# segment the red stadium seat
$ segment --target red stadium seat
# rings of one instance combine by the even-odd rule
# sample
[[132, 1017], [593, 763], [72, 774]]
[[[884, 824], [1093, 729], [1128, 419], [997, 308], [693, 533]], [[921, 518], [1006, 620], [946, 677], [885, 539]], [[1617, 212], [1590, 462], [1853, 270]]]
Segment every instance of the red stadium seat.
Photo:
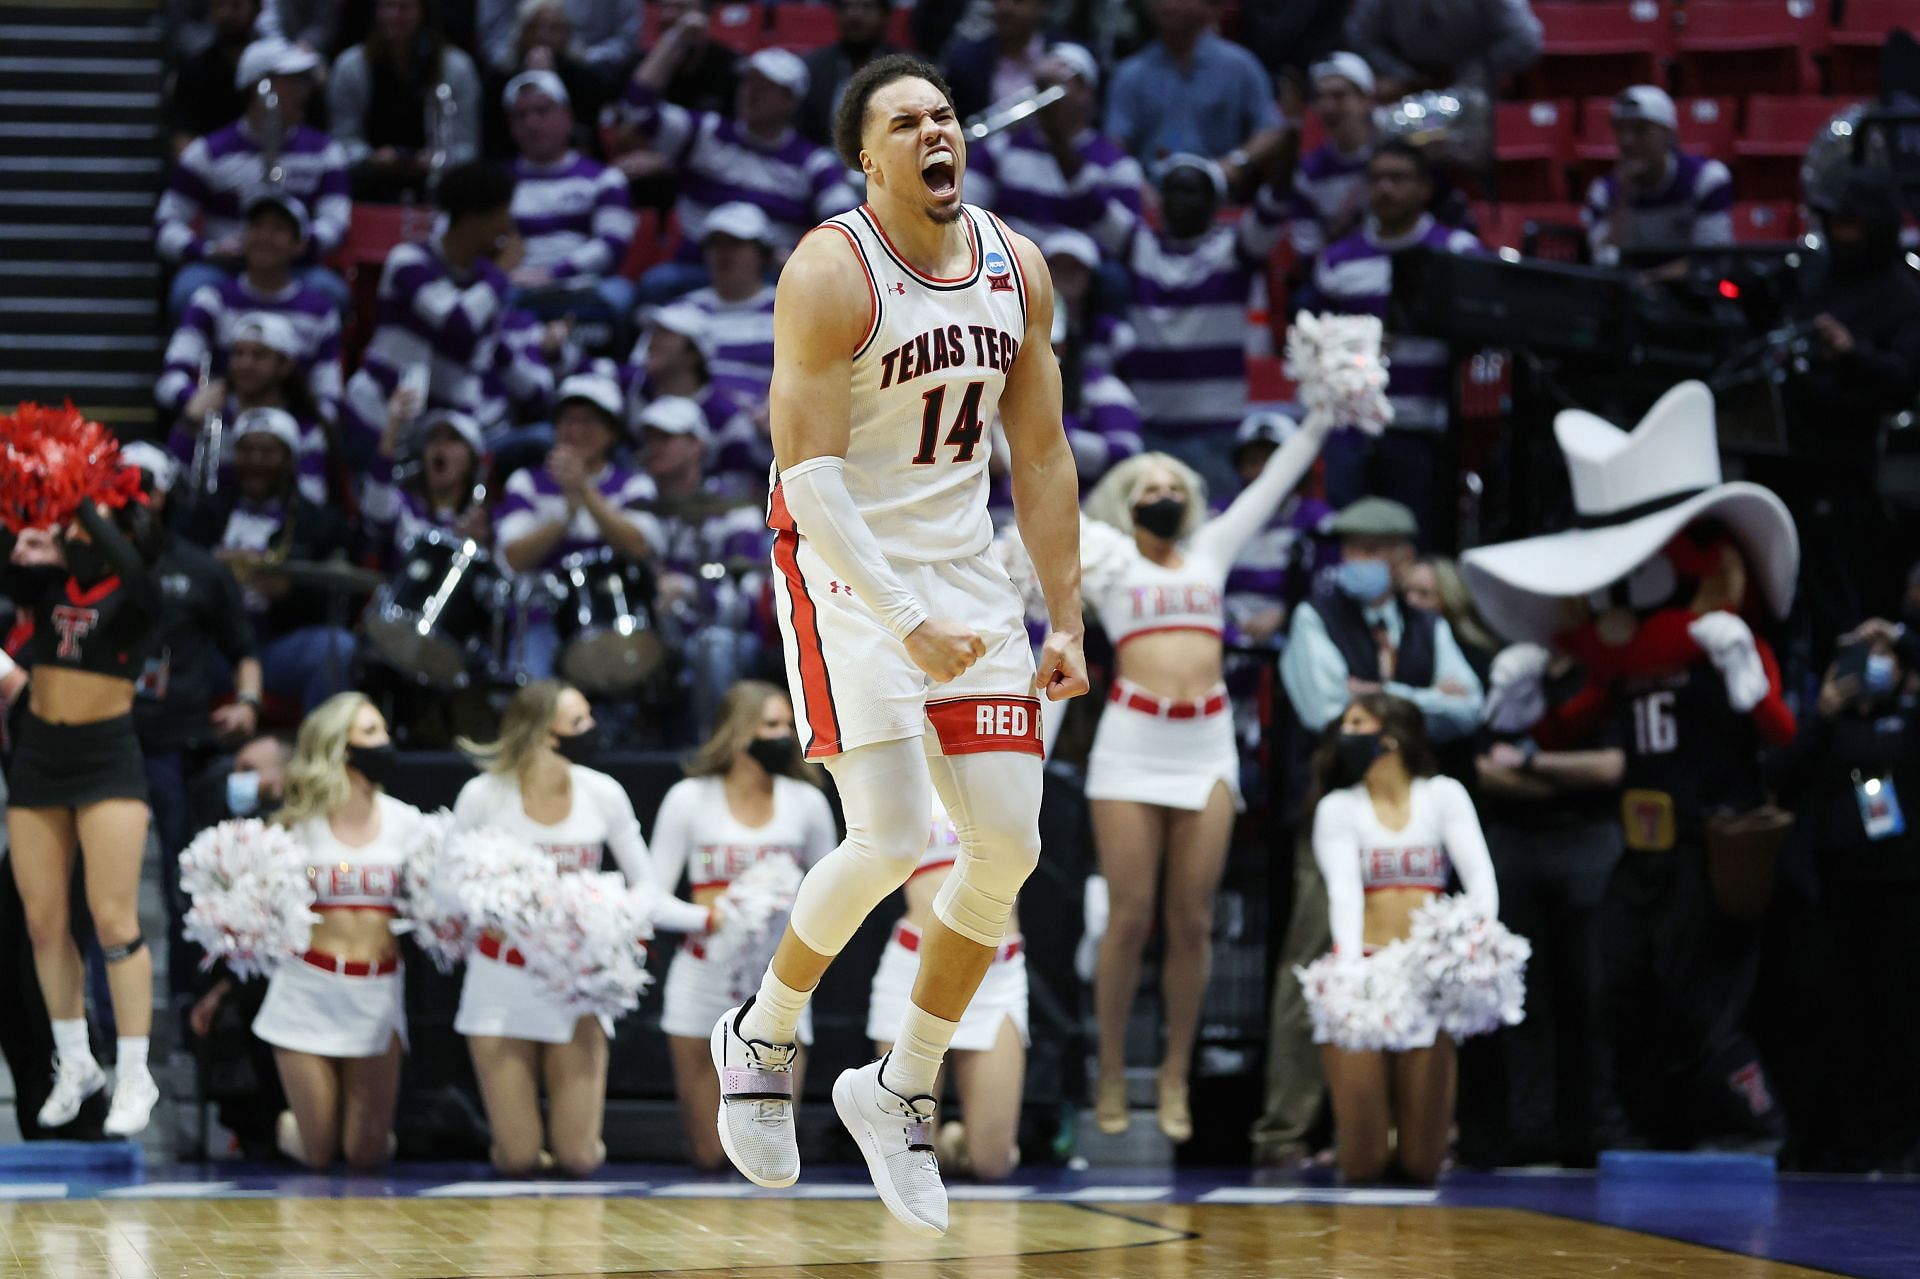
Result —
[[1799, 166], [1812, 140], [1822, 127], [1853, 100], [1842, 98], [1762, 94], [1748, 99], [1746, 127], [1734, 144], [1735, 189], [1741, 196], [1764, 200], [1793, 199], [1799, 192]]
[[716, 6], [710, 14], [709, 37], [722, 47], [739, 54], [748, 54], [768, 44], [767, 17], [762, 5], [747, 3], [724, 3]]
[[916, 46], [911, 29], [911, 21], [912, 9], [905, 7], [894, 8], [888, 23], [887, 34], [888, 41], [898, 48], [909, 51], [916, 51]]
[[1524, 78], [1526, 95], [1541, 98], [1610, 94], [1631, 83], [1664, 83], [1664, 64], [1672, 54], [1674, 34], [1670, 8], [1660, 0], [1631, 0], [1627, 3], [1538, 3], [1533, 9], [1543, 28], [1543, 54]]
[[1831, 38], [1825, 7], [1805, 0], [1694, 0], [1683, 10], [1684, 24], [1677, 38], [1676, 80], [1688, 94], [1747, 94], [1796, 89], [1809, 92], [1819, 87], [1815, 57], [1824, 54]]
[[1565, 198], [1565, 166], [1573, 156], [1574, 130], [1574, 103], [1567, 101], [1543, 101], [1526, 103], [1503, 103], [1496, 105], [1495, 146], [1497, 189], [1503, 198], [1525, 200], [1551, 200]]
[[1872, 95], [1878, 92], [1880, 52], [1889, 32], [1898, 28], [1920, 35], [1920, 8], [1910, 0], [1844, 0], [1833, 34], [1829, 62], [1830, 87], [1836, 93]]
[[1284, 373], [1284, 359], [1278, 356], [1249, 356], [1247, 362], [1248, 400], [1253, 403], [1290, 403], [1297, 395], [1297, 385]]
[[1737, 202], [1733, 209], [1735, 243], [1777, 243], [1794, 239], [1798, 232], [1796, 205], [1791, 201]]
[[772, 44], [802, 53], [833, 43], [839, 38], [834, 9], [826, 4], [806, 3], [782, 3], [772, 10], [773, 20], [770, 40]]
[[680, 237], [678, 219], [669, 213], [663, 226], [660, 210], [652, 208], [637, 209], [635, 232], [627, 253], [619, 268], [619, 274], [629, 279], [636, 279], [648, 268], [672, 257], [677, 250]]
[[353, 206], [347, 235], [332, 259], [335, 265], [346, 268], [383, 265], [387, 256], [395, 246], [405, 241], [422, 241], [430, 235], [433, 215], [429, 208], [356, 202]]

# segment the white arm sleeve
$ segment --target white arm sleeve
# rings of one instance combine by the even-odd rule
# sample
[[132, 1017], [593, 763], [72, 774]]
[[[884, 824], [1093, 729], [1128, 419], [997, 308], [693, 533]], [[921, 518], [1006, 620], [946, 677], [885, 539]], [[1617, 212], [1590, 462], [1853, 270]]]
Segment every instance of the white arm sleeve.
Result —
[[[650, 853], [628, 795], [622, 787], [608, 775], [595, 773], [594, 800], [603, 815], [606, 829], [605, 842], [621, 872], [632, 887], [652, 899], [652, 920], [655, 930], [681, 932], [704, 931], [707, 920], [706, 910], [691, 903], [671, 896], [658, 887]], [[577, 787], [576, 802], [581, 798]]]
[[899, 579], [846, 489], [843, 457], [825, 455], [811, 458], [779, 473], [779, 486], [797, 528], [838, 578], [845, 582], [897, 637], [903, 640], [930, 617], [926, 607]]
[[1489, 918], [1497, 918], [1499, 907], [1497, 883], [1488, 848], [1471, 799], [1464, 787], [1454, 778], [1434, 777], [1428, 783], [1434, 797], [1442, 842], [1467, 897]]
[[4, 679], [18, 669], [16, 663], [4, 649], [0, 649], [0, 679]]
[[1271, 454], [1260, 474], [1219, 514], [1192, 534], [1191, 549], [1223, 566], [1232, 565], [1243, 546], [1271, 520], [1274, 513], [1309, 471], [1320, 452], [1328, 431], [1324, 427], [1302, 428]]
[[1335, 951], [1348, 960], [1358, 960], [1364, 953], [1364, 892], [1358, 843], [1351, 812], [1353, 798], [1343, 792], [1333, 792], [1322, 799], [1315, 811], [1312, 837], [1314, 856], [1326, 886], [1331, 934]]
[[668, 790], [655, 817], [655, 831], [649, 847], [655, 881], [665, 895], [673, 896], [687, 865], [692, 841], [691, 821], [698, 804], [692, 781], [682, 781]]
[[471, 778], [461, 789], [453, 807], [453, 828], [457, 830], [473, 829], [487, 824], [490, 814], [490, 806], [487, 801], [488, 779], [486, 775]]

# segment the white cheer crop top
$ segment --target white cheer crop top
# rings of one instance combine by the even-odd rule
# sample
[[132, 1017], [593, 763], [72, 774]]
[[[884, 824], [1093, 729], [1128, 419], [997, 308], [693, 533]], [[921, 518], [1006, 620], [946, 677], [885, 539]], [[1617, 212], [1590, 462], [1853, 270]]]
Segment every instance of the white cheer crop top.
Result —
[[363, 847], [348, 847], [333, 834], [325, 815], [307, 819], [293, 832], [307, 851], [307, 876], [314, 893], [314, 910], [344, 909], [396, 913], [406, 853], [420, 829], [421, 814], [413, 807], [383, 793], [375, 796], [380, 828], [373, 842]]
[[822, 859], [837, 843], [830, 805], [818, 787], [790, 777], [774, 777], [773, 816], [763, 826], [748, 826], [737, 819], [729, 808], [722, 776], [682, 779], [667, 792], [656, 817], [650, 847], [655, 874], [662, 890], [672, 894], [684, 872], [692, 892], [724, 887], [753, 865], [771, 856], [787, 855], [804, 870]]

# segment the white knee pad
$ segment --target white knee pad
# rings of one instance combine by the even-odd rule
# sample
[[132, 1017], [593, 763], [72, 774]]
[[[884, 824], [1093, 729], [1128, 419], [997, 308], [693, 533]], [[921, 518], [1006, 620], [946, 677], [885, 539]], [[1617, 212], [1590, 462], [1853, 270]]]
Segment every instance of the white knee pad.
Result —
[[1038, 817], [1044, 775], [1040, 759], [1020, 754], [991, 752], [930, 760], [933, 775], [955, 825], [961, 848], [954, 868], [935, 898], [934, 914], [952, 930], [984, 946], [999, 946], [1019, 891], [1039, 861]]
[[822, 955], [837, 955], [875, 906], [904, 883], [915, 870], [927, 844], [932, 798], [926, 760], [918, 738], [860, 747], [827, 761], [840, 795], [848, 829], [846, 839], [805, 875], [789, 918], [795, 933], [806, 946]]

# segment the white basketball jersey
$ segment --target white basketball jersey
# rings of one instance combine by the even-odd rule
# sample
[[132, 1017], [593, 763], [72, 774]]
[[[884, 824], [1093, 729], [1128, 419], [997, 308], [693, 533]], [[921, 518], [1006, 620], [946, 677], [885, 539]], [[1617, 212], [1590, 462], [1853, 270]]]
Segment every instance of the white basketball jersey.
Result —
[[[959, 224], [970, 240], [970, 269], [953, 279], [922, 275], [895, 251], [874, 214], [864, 205], [821, 225], [845, 236], [869, 283], [873, 319], [852, 363], [851, 430], [845, 470], [846, 487], [884, 552], [893, 559], [941, 561], [976, 555], [990, 544], [993, 530], [987, 509], [990, 428], [1027, 324], [1027, 284], [1002, 222], [982, 208], [964, 204]], [[788, 524], [776, 487], [770, 521], [777, 529]]]

